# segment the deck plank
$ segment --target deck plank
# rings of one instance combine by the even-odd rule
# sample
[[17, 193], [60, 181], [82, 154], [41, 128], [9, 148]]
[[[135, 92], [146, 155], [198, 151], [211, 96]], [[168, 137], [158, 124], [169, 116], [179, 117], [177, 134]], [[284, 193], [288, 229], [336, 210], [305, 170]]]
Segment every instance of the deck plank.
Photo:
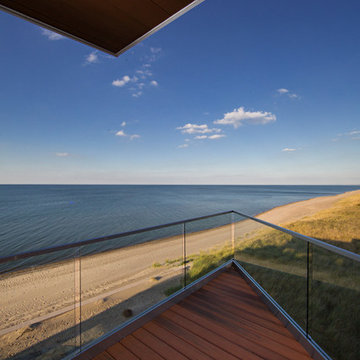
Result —
[[213, 331], [204, 326], [202, 326], [185, 317], [179, 314], [170, 310], [164, 313], [164, 316], [186, 329], [204, 338], [216, 346], [229, 353], [242, 359], [255, 360], [262, 360], [259, 356], [244, 348], [237, 344], [232, 342]]
[[150, 322], [144, 326], [144, 328], [159, 338], [164, 340], [171, 346], [176, 349], [190, 359], [207, 360], [212, 359], [211, 357], [198, 350], [197, 348], [191, 346], [180, 338], [161, 326], [160, 326], [154, 322]]
[[155, 359], [184, 360], [188, 359], [199, 360], [221, 359], [226, 360], [242, 359], [247, 360], [310, 360], [310, 356], [279, 319], [275, 317], [261, 299], [241, 276], [234, 270], [227, 270], [178, 303], [172, 306], [100, 354], [92, 359], [97, 360], [129, 360], [142, 359], [151, 360]]
[[123, 345], [140, 359], [147, 360], [159, 360], [164, 358], [159, 355], [159, 354], [144, 344], [132, 335], [128, 335], [123, 339], [121, 340], [121, 344]]
[[111, 355], [115, 360], [138, 360], [139, 358], [132, 353], [122, 345], [119, 343], [117, 343], [107, 349], [106, 352], [107, 353]]
[[243, 336], [237, 332], [201, 315], [201, 314], [189, 306], [189, 310], [184, 303], [183, 306], [174, 305], [171, 310], [175, 312], [186, 318], [190, 319], [198, 324], [211, 329], [218, 334], [220, 334], [225, 337], [230, 341], [234, 343], [238, 344], [244, 348], [261, 357], [270, 360], [286, 360], [287, 358], [282, 356], [279, 354], [270, 352], [269, 349], [250, 340]]
[[158, 353], [165, 358], [169, 357], [173, 360], [185, 360], [187, 359], [184, 355], [177, 351], [167, 344], [164, 338], [165, 342], [159, 339], [151, 333], [143, 328], [141, 328], [133, 333], [133, 336], [146, 345]]
[[154, 320], [157, 323], [161, 324], [175, 334], [193, 346], [199, 349], [211, 357], [217, 359], [232, 360], [236, 360], [236, 357], [224, 351], [217, 346], [212, 344], [212, 343], [186, 329], [163, 316], [165, 313], [159, 317]]
[[291, 336], [290, 331], [288, 337], [271, 330], [266, 329], [265, 327], [259, 326], [249, 321], [236, 317], [221, 306], [207, 303], [201, 299], [192, 302], [192, 306], [208, 316], [208, 317], [217, 318], [225, 324], [236, 328], [240, 331], [241, 330], [259, 337], [264, 341], [268, 341], [276, 345], [277, 348], [286, 350], [284, 354], [291, 354], [291, 358], [299, 355], [296, 353], [304, 354], [306, 359], [307, 353], [303, 347]]

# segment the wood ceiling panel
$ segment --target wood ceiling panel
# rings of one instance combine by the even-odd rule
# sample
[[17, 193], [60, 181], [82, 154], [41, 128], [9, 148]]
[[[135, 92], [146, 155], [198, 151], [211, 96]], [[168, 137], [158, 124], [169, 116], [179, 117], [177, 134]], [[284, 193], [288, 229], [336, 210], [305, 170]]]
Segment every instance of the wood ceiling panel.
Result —
[[192, 3], [197, 4], [203, 0], [182, 0], [67, 0], [0, 0], [0, 5], [3, 9], [53, 30], [64, 34], [113, 54], [117, 54], [139, 40], [180, 11]]

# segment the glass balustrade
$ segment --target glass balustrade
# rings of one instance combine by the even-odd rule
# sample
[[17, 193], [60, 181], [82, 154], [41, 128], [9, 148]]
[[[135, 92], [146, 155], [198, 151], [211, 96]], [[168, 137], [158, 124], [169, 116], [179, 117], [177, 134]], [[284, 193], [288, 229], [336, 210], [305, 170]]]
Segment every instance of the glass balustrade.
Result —
[[87, 345], [121, 326], [160, 301], [231, 259], [235, 259], [274, 300], [290, 315], [303, 330], [304, 334], [316, 342], [335, 359], [357, 359], [360, 352], [358, 337], [360, 326], [359, 308], [360, 290], [360, 264], [358, 255], [344, 255], [341, 250], [327, 249], [317, 245], [317, 240], [310, 242], [300, 234], [287, 233], [285, 229], [276, 229], [244, 215], [229, 212], [202, 217], [82, 242], [7, 258], [0, 258], [0, 359], [59, 359], [82, 350]]
[[235, 231], [235, 258], [243, 267], [278, 304], [304, 329], [306, 328], [307, 308], [307, 242], [285, 233], [254, 221], [250, 219], [239, 218], [235, 217], [236, 222]]

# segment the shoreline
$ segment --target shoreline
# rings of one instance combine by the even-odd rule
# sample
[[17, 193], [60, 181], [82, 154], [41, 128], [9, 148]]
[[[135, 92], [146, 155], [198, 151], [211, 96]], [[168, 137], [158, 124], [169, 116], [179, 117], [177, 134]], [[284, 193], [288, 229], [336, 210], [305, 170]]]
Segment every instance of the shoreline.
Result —
[[[83, 321], [88, 321], [101, 315], [106, 319], [106, 311], [125, 303], [136, 315], [166, 296], [158, 289], [162, 289], [170, 283], [179, 281], [183, 268], [181, 263], [183, 251], [182, 235], [176, 235], [81, 257], [81, 285]], [[0, 278], [0, 289], [4, 296], [0, 300], [0, 335], [3, 345], [0, 345], [0, 355], [4, 352], [13, 351], [17, 353], [46, 339], [55, 337], [59, 331], [65, 331], [69, 326], [68, 318], [75, 315], [74, 296], [75, 264], [73, 259], [33, 268]], [[330, 207], [339, 200], [360, 192], [360, 189], [331, 196], [322, 196], [279, 206], [259, 214], [254, 217], [279, 225], [298, 220]], [[188, 256], [231, 243], [231, 224], [186, 234]], [[264, 226], [248, 219], [235, 223], [235, 239]], [[111, 321], [119, 323], [126, 320], [121, 314]], [[141, 296], [145, 291], [149, 295], [149, 299]], [[32, 324], [41, 323], [33, 329]], [[108, 332], [113, 324], [109, 322]], [[86, 336], [91, 338], [99, 334]], [[157, 262], [161, 266], [154, 266]], [[54, 329], [49, 332], [49, 327]]]
[[[295, 221], [299, 220], [304, 217], [311, 216], [320, 211], [328, 208], [338, 201], [344, 198], [360, 193], [360, 189], [358, 190], [354, 190], [334, 195], [319, 196], [305, 200], [297, 201], [274, 207], [270, 209], [255, 215], [254, 217], [258, 218], [265, 221], [271, 222], [277, 225], [284, 224]], [[276, 221], [272, 221], [266, 220], [274, 217]], [[286, 215], [284, 213], [286, 210], [290, 212], [290, 214]], [[274, 215], [278, 216], [277, 220]]]

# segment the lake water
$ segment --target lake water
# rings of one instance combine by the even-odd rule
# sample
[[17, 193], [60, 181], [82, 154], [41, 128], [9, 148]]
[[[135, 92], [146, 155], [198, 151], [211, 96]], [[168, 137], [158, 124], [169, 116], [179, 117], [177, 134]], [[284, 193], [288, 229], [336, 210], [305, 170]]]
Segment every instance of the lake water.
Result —
[[136, 229], [229, 210], [236, 210], [249, 215], [254, 215], [280, 205], [320, 196], [333, 195], [352, 190], [359, 189], [359, 186], [210, 186], [124, 185], [112, 186], [100, 185], [0, 185], [0, 257], [33, 250]]

